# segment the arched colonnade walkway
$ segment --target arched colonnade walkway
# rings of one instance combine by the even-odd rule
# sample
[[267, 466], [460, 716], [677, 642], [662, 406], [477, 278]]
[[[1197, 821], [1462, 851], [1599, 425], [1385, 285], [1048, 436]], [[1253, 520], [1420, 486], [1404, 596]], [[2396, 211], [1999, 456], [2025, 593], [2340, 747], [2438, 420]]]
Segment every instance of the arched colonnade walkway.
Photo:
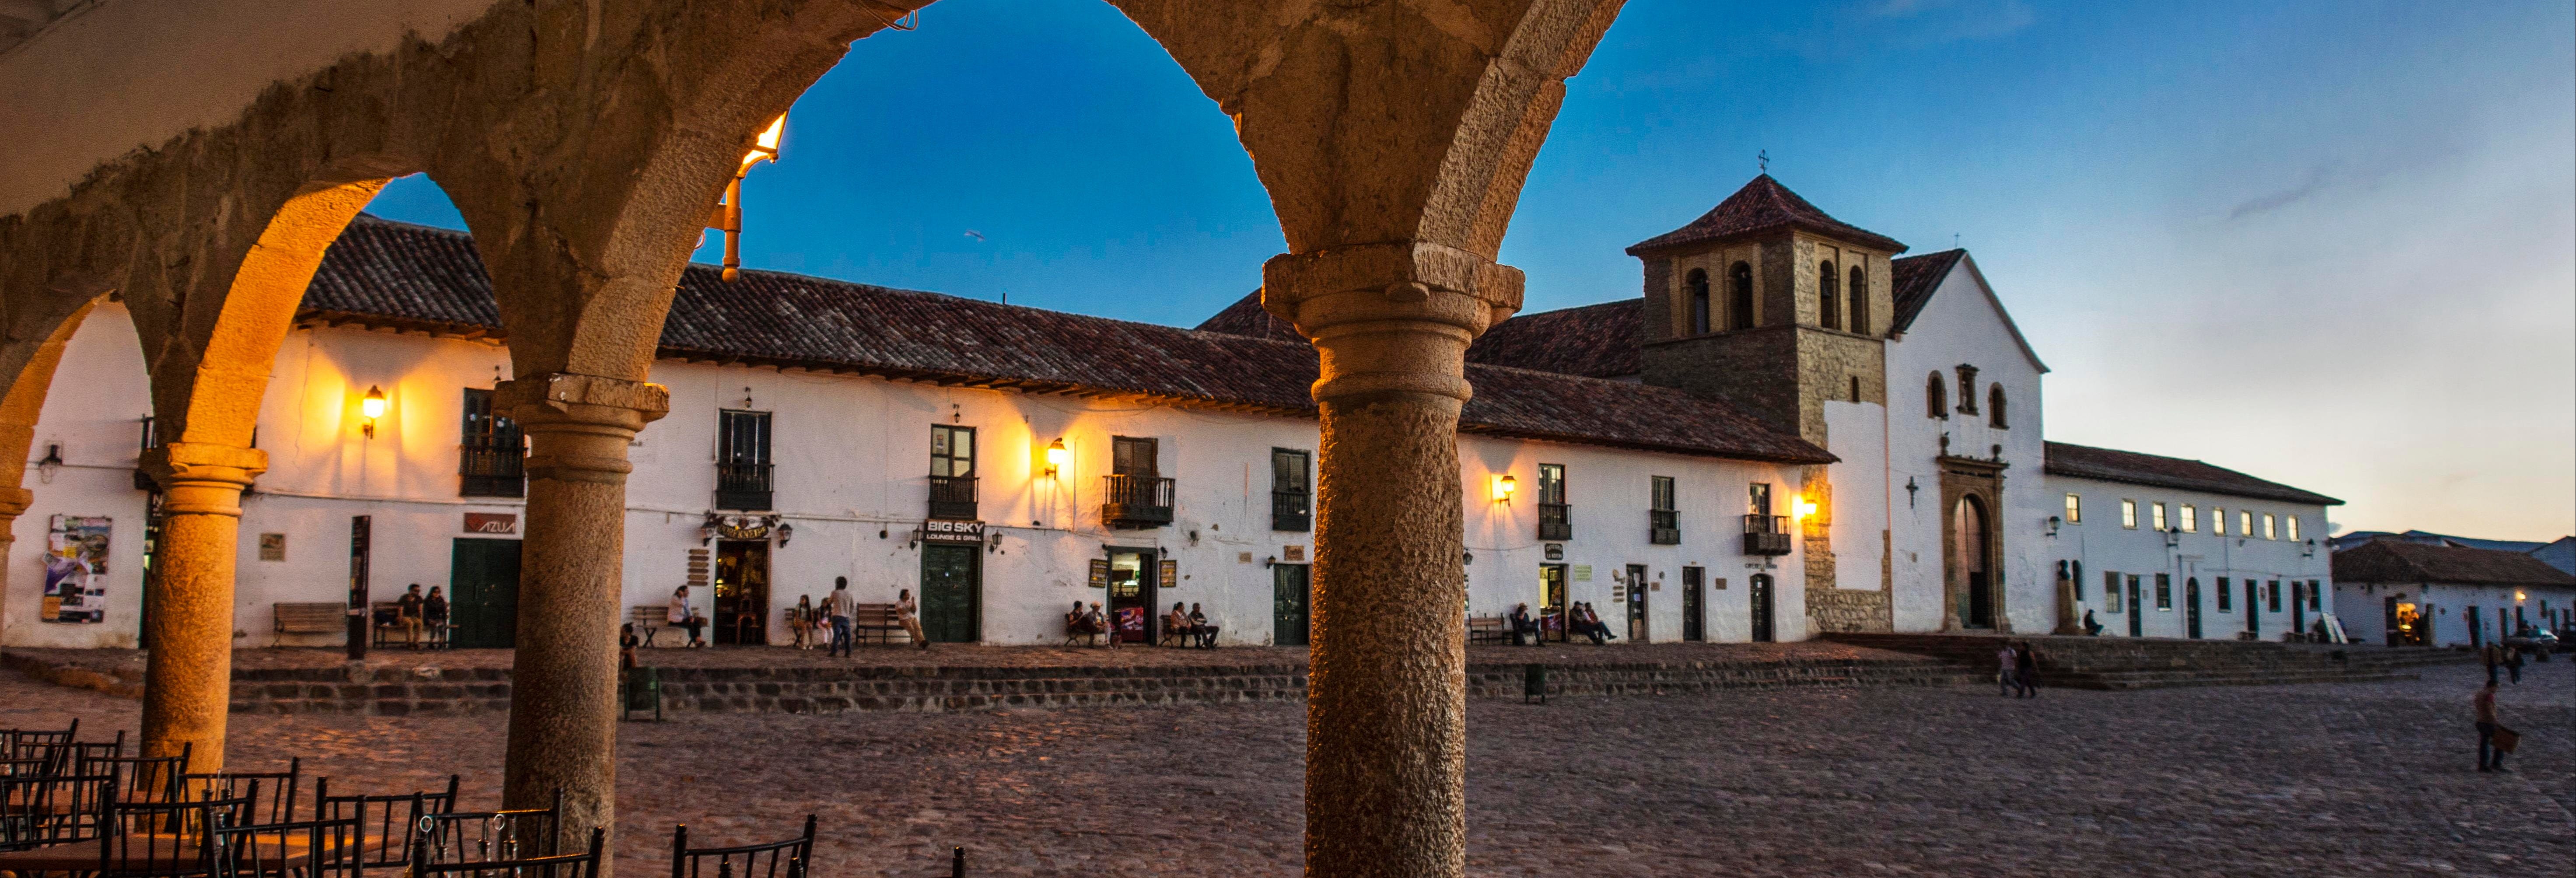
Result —
[[[708, 214], [755, 134], [862, 39], [928, 0], [638, 0], [616, 3], [506, 0], [435, 41], [417, 37], [273, 83], [234, 119], [101, 165], [64, 196], [0, 220], [1, 525], [14, 522], [31, 495], [20, 486], [33, 428], [65, 340], [94, 301], [114, 292], [131, 310], [150, 371], [158, 445], [144, 461], [167, 498], [146, 640], [145, 749], [163, 755], [193, 744], [198, 771], [222, 764], [240, 495], [266, 465], [250, 437], [271, 364], [326, 247], [390, 177], [423, 172], [453, 197], [491, 276], [515, 373], [501, 400], [531, 438], [521, 612], [507, 751], [506, 804], [528, 806], [564, 790], [570, 826], [613, 825], [617, 601], [628, 441], [668, 409], [666, 391], [645, 381], [671, 294]], [[1235, 123], [1291, 248], [1265, 265], [1263, 302], [1320, 348], [1322, 425], [1307, 788], [1309, 875], [1460, 875], [1463, 869], [1463, 572], [1455, 438], [1467, 343], [1520, 306], [1521, 274], [1495, 260], [1522, 183], [1573, 76], [1618, 12], [1621, 0], [1109, 0], [1158, 41]]]

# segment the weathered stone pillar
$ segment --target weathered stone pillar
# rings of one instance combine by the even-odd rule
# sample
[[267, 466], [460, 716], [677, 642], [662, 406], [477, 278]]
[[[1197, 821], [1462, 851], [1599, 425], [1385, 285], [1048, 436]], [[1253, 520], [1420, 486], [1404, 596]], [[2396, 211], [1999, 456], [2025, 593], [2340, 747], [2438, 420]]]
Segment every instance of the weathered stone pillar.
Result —
[[32, 502], [32, 492], [22, 487], [0, 487], [0, 625], [5, 625], [7, 600], [9, 589], [8, 571], [11, 566], [9, 562], [14, 548], [14, 522]]
[[1464, 352], [1474, 337], [1520, 305], [1521, 273], [1466, 250], [1421, 241], [1339, 247], [1273, 258], [1265, 267], [1264, 306], [1312, 338], [1321, 355], [1321, 375], [1312, 392], [1321, 406], [1322, 428], [1306, 789], [1306, 869], [1314, 876], [1459, 876], [1464, 867], [1464, 671], [1462, 510], [1455, 428], [1471, 389], [1464, 376]]
[[163, 487], [162, 523], [155, 554], [154, 586], [148, 595], [143, 635], [147, 656], [142, 724], [142, 752], [148, 756], [177, 756], [185, 748], [193, 754], [187, 771], [216, 772], [223, 767], [230, 683], [235, 575], [241, 494], [266, 467], [266, 453], [257, 449], [196, 442], [170, 442], [144, 453], [144, 466]]
[[660, 385], [587, 375], [552, 373], [505, 382], [497, 400], [530, 438], [527, 502], [504, 786], [505, 808], [544, 807], [560, 789], [565, 808], [560, 841], [566, 850], [585, 842], [592, 826], [614, 829], [617, 649], [628, 445], [640, 428], [668, 412], [668, 391]]

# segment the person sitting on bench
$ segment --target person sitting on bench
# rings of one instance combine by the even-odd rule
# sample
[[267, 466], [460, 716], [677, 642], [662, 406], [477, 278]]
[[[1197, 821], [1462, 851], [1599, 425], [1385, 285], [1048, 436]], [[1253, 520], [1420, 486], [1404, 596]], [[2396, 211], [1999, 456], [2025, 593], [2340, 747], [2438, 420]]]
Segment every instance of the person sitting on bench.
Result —
[[683, 585], [676, 589], [669, 606], [668, 621], [671, 626], [684, 628], [688, 635], [688, 647], [697, 648], [705, 645], [700, 632], [706, 623], [705, 618], [696, 614], [688, 602], [689, 586]]
[[1219, 627], [1207, 622], [1207, 618], [1198, 604], [1193, 603], [1187, 618], [1196, 639], [1196, 645], [1201, 648], [1214, 648]]
[[1535, 644], [1539, 633], [1538, 624], [1529, 614], [1526, 602], [1517, 604], [1506, 620], [1511, 632], [1513, 645], [1522, 645]]
[[1190, 645], [1196, 630], [1190, 620], [1183, 603], [1177, 601], [1163, 622], [1167, 638], [1178, 637], [1184, 646]]
[[1596, 645], [1603, 645], [1609, 640], [1616, 639], [1606, 624], [1602, 622], [1588, 601], [1577, 604], [1580, 619], [1578, 623], [1577, 632], [1586, 636]]

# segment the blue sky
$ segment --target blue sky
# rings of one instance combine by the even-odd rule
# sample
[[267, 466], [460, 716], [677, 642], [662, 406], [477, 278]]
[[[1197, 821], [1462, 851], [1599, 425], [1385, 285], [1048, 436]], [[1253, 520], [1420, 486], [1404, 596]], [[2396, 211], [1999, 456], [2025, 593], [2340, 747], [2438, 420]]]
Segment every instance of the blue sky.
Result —
[[[2328, 517], [2350, 528], [2423, 528], [2505, 538], [2550, 538], [2576, 530], [2576, 11], [2567, 2], [2054, 4], [2024, 0], [1879, 0], [1790, 4], [1632, 0], [1571, 92], [1531, 175], [1502, 258], [1527, 272], [1532, 311], [1637, 295], [1638, 267], [1623, 246], [1687, 222], [1744, 183], [1765, 149], [1775, 176], [1839, 218], [1912, 244], [1916, 253], [1966, 245], [2053, 371], [2045, 403], [2050, 438], [2207, 460], [2352, 501]], [[747, 181], [746, 265], [1185, 326], [1258, 286], [1260, 262], [1284, 249], [1273, 214], [1228, 122], [1149, 38], [1099, 0], [944, 0], [923, 12], [920, 30], [870, 36], [795, 106], [781, 160]], [[414, 177], [392, 185], [372, 209], [391, 218], [458, 226], [436, 187]]]

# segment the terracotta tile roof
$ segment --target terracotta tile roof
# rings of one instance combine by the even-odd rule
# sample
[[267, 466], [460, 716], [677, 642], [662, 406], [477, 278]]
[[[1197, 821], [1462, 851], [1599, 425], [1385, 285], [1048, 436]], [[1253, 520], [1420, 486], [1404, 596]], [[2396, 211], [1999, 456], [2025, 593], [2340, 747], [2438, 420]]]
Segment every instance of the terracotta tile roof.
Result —
[[[1466, 359], [1477, 363], [1597, 378], [1629, 377], [1642, 373], [1643, 299], [1635, 298], [1543, 312], [1521, 314], [1493, 327], [1471, 345]], [[1302, 336], [1260, 307], [1258, 290], [1217, 313], [1197, 327], [1199, 331], [1303, 342]]]
[[[664, 358], [827, 370], [964, 386], [1017, 388], [1037, 392], [1141, 397], [1171, 403], [1310, 417], [1317, 412], [1308, 390], [1319, 375], [1316, 354], [1308, 344], [1145, 324], [775, 272], [743, 271], [740, 282], [725, 284], [714, 266], [692, 265], [685, 271], [664, 327], [659, 354]], [[1832, 462], [1830, 453], [1728, 406], [1667, 389], [1471, 363], [1467, 374], [1477, 393], [1463, 413], [1461, 432], [1793, 464]], [[326, 254], [298, 319], [496, 336], [502, 333], [488, 280], [466, 234], [360, 216]]]
[[1763, 173], [1707, 213], [1686, 226], [1628, 247], [1630, 255], [1792, 227], [1896, 254], [1907, 249], [1905, 244], [1836, 220]]
[[1894, 316], [1889, 330], [1891, 335], [1904, 333], [1927, 304], [1942, 281], [1967, 253], [1963, 248], [1891, 260]]
[[2332, 554], [2332, 573], [2337, 582], [2410, 583], [2466, 583], [2499, 585], [2576, 586], [2576, 578], [2529, 554], [2461, 546], [2429, 545], [2394, 539], [2380, 539]]
[[2054, 442], [2046, 442], [2046, 474], [2085, 478], [2311, 505], [2341, 505], [2343, 500], [2264, 480], [2198, 461]]
[[1197, 331], [1212, 332], [1283, 341], [1304, 341], [1303, 337], [1290, 325], [1266, 311], [1259, 302], [1261, 290], [1257, 289], [1196, 326]]

